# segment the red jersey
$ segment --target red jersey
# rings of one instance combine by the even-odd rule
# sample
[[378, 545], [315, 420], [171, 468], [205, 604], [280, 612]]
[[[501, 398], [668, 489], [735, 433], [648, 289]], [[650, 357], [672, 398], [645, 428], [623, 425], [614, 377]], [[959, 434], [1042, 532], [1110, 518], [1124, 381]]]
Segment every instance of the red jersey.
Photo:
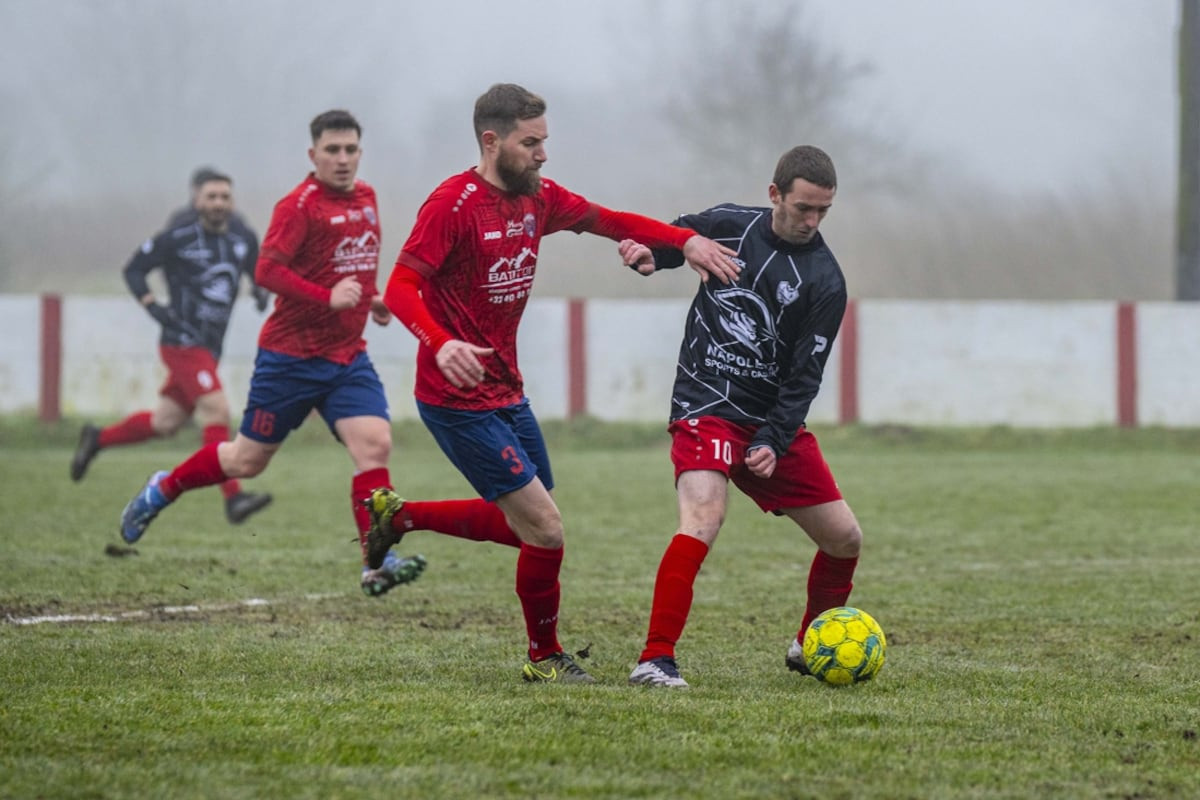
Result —
[[[262, 245], [256, 275], [258, 284], [278, 294], [273, 310], [260, 331], [259, 348], [303, 358], [317, 357], [348, 365], [366, 346], [363, 335], [372, 297], [378, 293], [376, 285], [381, 234], [374, 188], [358, 179], [350, 192], [338, 192], [310, 176], [277, 203]], [[354, 275], [364, 287], [357, 307], [337, 312], [328, 307], [331, 287], [348, 275]]]
[[485, 181], [473, 168], [443, 181], [424, 203], [396, 262], [424, 276], [420, 293], [432, 319], [454, 338], [495, 350], [494, 354], [480, 359], [487, 372], [482, 382], [472, 389], [458, 389], [448, 382], [436, 365], [436, 351], [422, 342], [418, 347], [415, 396], [420, 401], [439, 406], [483, 410], [517, 403], [523, 396], [523, 380], [517, 363], [516, 340], [518, 327], [532, 287], [540, 241], [544, 235], [566, 229], [582, 232], [589, 230], [598, 213], [596, 205], [543, 177], [541, 192], [532, 196], [503, 191]]

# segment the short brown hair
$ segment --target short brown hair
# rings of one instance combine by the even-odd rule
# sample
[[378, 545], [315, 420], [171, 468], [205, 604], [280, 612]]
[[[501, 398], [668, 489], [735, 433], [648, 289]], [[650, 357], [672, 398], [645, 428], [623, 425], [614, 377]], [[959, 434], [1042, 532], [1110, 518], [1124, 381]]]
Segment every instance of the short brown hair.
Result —
[[795, 179], [799, 178], [821, 187], [836, 190], [837, 184], [836, 172], [832, 160], [823, 150], [811, 145], [802, 145], [793, 148], [782, 155], [777, 164], [773, 180], [774, 185], [784, 194], [790, 190]]
[[311, 140], [315, 143], [325, 130], [354, 130], [361, 137], [361, 126], [353, 115], [348, 111], [340, 109], [334, 109], [319, 114], [310, 123]]
[[546, 113], [546, 104], [543, 98], [518, 85], [509, 83], [499, 83], [492, 86], [476, 100], [474, 111], [474, 129], [477, 140], [482, 141], [482, 136], [485, 131], [492, 130], [502, 137], [506, 136], [516, 128], [519, 121], [538, 118]]

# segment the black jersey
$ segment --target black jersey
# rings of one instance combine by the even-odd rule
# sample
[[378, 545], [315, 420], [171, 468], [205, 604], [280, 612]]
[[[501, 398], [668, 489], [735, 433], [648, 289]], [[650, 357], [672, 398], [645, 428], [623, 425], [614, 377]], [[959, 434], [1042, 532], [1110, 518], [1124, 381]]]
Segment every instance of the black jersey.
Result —
[[219, 359], [226, 329], [238, 291], [242, 274], [253, 275], [258, 255], [258, 243], [252, 232], [248, 234], [231, 227], [219, 234], [208, 231], [194, 218], [163, 231], [145, 242], [134, 254], [124, 269], [124, 277], [130, 291], [139, 299], [150, 292], [146, 276], [156, 268], [162, 268], [170, 297], [169, 304], [180, 325], [163, 326], [160, 341], [163, 345], [205, 347]]
[[[736, 250], [743, 269], [735, 283], [727, 285], [713, 279], [701, 284], [688, 313], [672, 397], [671, 421], [709, 415], [760, 427], [750, 446], [769, 445], [778, 456], [785, 453], [802, 425], [820, 386], [824, 368], [845, 310], [847, 294], [843, 273], [819, 232], [808, 244], [791, 244], [777, 237], [771, 229], [772, 208], [722, 205], [694, 215], [685, 215], [673, 222]], [[675, 268], [685, 263], [679, 250], [654, 250], [657, 268]]]

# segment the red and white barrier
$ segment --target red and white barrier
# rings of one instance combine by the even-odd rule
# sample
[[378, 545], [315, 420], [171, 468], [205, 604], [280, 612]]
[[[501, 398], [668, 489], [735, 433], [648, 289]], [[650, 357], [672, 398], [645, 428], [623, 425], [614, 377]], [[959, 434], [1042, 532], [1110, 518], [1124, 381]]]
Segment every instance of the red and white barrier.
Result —
[[[827, 366], [824, 386], [809, 415], [813, 424], [848, 423], [971, 426], [1060, 427], [1118, 425], [1200, 427], [1200, 305], [1182, 303], [852, 300]], [[0, 295], [0, 413], [35, 411], [42, 418], [114, 418], [153, 404], [164, 373], [157, 357], [156, 324], [127, 297]], [[665, 421], [688, 300], [533, 299], [518, 334], [527, 391], [542, 419], [555, 419], [588, 414], [604, 420]], [[416, 417], [411, 395], [415, 369], [416, 340], [396, 323], [383, 328], [368, 323], [368, 348], [389, 393], [395, 419]], [[235, 411], [246, 395], [262, 316], [244, 299], [234, 311], [220, 372]]]

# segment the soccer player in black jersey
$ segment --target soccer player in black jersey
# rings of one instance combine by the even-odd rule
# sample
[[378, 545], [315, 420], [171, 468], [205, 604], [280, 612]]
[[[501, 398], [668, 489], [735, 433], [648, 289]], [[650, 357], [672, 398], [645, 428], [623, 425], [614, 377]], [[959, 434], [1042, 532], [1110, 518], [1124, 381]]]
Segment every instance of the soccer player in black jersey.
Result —
[[[209, 165], [195, 168], [190, 177], [190, 198], [188, 204], [172, 211], [168, 218], [165, 228], [169, 230], [195, 223], [199, 216], [196, 204], [201, 189], [209, 180], [223, 178], [224, 174]], [[229, 213], [227, 224], [230, 232], [247, 240], [257, 242], [258, 236], [242, 215], [235, 209]], [[249, 274], [252, 282], [251, 290], [257, 310], [261, 312], [266, 310], [270, 297], [269, 291], [253, 282], [254, 275]]]
[[[231, 411], [216, 370], [224, 337], [243, 273], [253, 277], [259, 246], [253, 234], [235, 231], [228, 225], [233, 206], [231, 178], [210, 171], [197, 189], [194, 202], [195, 216], [183, 218], [142, 244], [124, 269], [124, 278], [131, 293], [161, 327], [160, 355], [169, 372], [154, 411], [140, 411], [107, 428], [84, 425], [71, 465], [71, 478], [79, 482], [97, 453], [106, 447], [135, 443], [156, 437], [173, 435], [194, 414], [205, 442], [228, 440]], [[227, 519], [232, 523], [240, 523], [271, 501], [271, 495], [243, 492], [237, 479], [222, 483]], [[169, 293], [169, 304], [160, 304], [147, 284], [147, 275], [156, 268], [162, 270]]]
[[[694, 580], [724, 521], [729, 480], [765, 511], [790, 518], [818, 545], [807, 580], [807, 607], [785, 659], [790, 669], [807, 674], [801, 648], [805, 628], [819, 612], [844, 604], [849, 596], [863, 534], [805, 422], [845, 309], [848, 296], [842, 271], [818, 229], [833, 202], [837, 178], [831, 158], [817, 147], [799, 146], [782, 155], [768, 190], [770, 207], [720, 205], [674, 222], [737, 250], [743, 269], [733, 285], [702, 282], [688, 313], [673, 392], [669, 427], [679, 507], [679, 526], [658, 567], [646, 644], [628, 681], [632, 684], [686, 687], [675, 662], [675, 648], [691, 608]], [[680, 265], [683, 259], [678, 250], [654, 249], [626, 239], [618, 247], [624, 262], [643, 274]]]

